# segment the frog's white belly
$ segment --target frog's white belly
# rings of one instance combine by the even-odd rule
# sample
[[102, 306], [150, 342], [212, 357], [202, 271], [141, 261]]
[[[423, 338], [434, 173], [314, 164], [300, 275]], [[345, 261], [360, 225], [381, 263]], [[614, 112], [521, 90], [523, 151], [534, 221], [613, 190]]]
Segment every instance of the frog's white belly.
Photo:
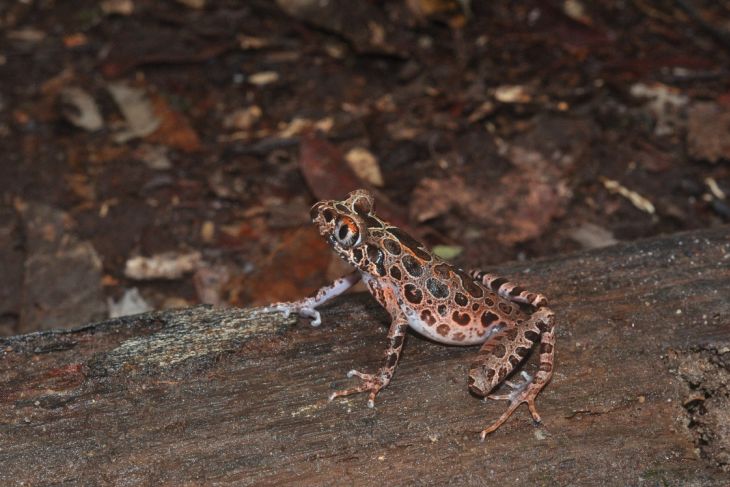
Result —
[[[419, 334], [440, 343], [463, 346], [480, 344], [484, 342], [491, 336], [501, 330], [501, 326], [493, 326], [484, 331], [478, 326], [461, 326], [452, 322], [446, 317], [437, 317], [437, 321], [433, 324], [429, 324], [421, 318], [419, 310], [408, 305], [399, 288], [390, 284], [384, 284], [366, 273], [361, 273], [363, 281], [370, 287], [379, 288], [386, 286], [392, 291], [393, 295], [397, 296], [400, 311], [406, 318], [410, 327]], [[449, 329], [445, 334], [439, 333], [439, 326], [445, 326]], [[464, 335], [459, 340], [453, 337], [458, 333]]]

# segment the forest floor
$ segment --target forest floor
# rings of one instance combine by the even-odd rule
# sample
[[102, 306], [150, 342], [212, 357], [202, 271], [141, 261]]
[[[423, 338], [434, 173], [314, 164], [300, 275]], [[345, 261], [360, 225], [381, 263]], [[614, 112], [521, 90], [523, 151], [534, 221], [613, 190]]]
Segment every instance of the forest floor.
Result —
[[525, 260], [661, 234], [716, 226], [730, 221], [730, 6], [709, 1], [549, 2], [352, 1], [198, 1], [110, 0], [67, 2], [40, 1], [4, 2], [0, 7], [0, 315], [0, 335], [77, 325], [112, 315], [204, 303], [244, 306], [304, 296], [343, 270], [308, 220], [308, 209], [317, 199], [339, 197], [360, 186], [375, 190], [380, 216], [403, 226], [461, 266], [485, 268], [508, 260]]

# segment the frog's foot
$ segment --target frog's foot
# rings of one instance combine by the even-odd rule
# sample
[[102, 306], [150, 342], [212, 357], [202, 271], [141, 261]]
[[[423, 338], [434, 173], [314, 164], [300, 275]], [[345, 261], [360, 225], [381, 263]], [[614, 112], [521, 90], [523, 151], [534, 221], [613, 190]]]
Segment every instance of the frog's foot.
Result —
[[507, 381], [504, 382], [513, 390], [507, 394], [487, 396], [489, 399], [498, 400], [506, 400], [510, 402], [509, 406], [505, 412], [496, 421], [486, 428], [479, 434], [482, 441], [485, 439], [486, 435], [496, 430], [509, 418], [519, 405], [526, 402], [530, 412], [536, 424], [541, 423], [541, 418], [535, 406], [535, 398], [545, 384], [533, 384], [533, 377], [523, 371], [521, 374], [526, 381], [518, 384]]
[[275, 303], [267, 308], [271, 310], [284, 312], [285, 317], [289, 317], [292, 313], [296, 313], [298, 316], [311, 319], [311, 325], [315, 327], [321, 325], [321, 314], [306, 300], [301, 300], [303, 301]]
[[331, 401], [338, 397], [345, 396], [357, 393], [369, 391], [368, 406], [369, 408], [373, 408], [376, 395], [387, 384], [381, 376], [377, 375], [362, 373], [356, 370], [350, 370], [347, 374], [347, 378], [357, 377], [363, 382], [356, 387], [334, 392], [327, 398]]

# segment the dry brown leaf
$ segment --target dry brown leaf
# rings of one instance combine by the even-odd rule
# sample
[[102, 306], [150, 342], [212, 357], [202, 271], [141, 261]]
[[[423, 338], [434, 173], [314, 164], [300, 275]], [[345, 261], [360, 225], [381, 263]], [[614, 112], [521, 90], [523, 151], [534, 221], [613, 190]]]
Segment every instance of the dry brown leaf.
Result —
[[123, 115], [127, 124], [125, 129], [116, 133], [114, 139], [117, 143], [122, 143], [135, 138], [144, 137], [154, 132], [159, 127], [160, 123], [159, 119], [155, 115], [152, 106], [144, 90], [130, 86], [122, 82], [110, 83], [107, 88]]
[[159, 120], [159, 126], [152, 134], [146, 137], [146, 140], [157, 143], [186, 152], [196, 152], [202, 149], [202, 145], [200, 139], [185, 115], [171, 107], [162, 95], [156, 94], [151, 96], [152, 106], [156, 115]]
[[248, 107], [235, 110], [224, 118], [223, 126], [228, 129], [243, 130], [248, 130], [256, 123], [257, 123], [263, 114], [261, 108], [256, 105], [253, 105]]
[[258, 86], [263, 86], [274, 83], [279, 80], [279, 74], [274, 71], [264, 71], [262, 72], [255, 73], [249, 76], [247, 81], [251, 84]]
[[384, 184], [383, 178], [377, 158], [369, 151], [362, 147], [356, 147], [351, 149], [346, 153], [345, 158], [348, 164], [359, 178], [377, 187], [382, 187]]
[[78, 87], [67, 87], [61, 91], [60, 95], [61, 109], [63, 116], [74, 125], [78, 127], [91, 132], [96, 131], [102, 128], [104, 123], [101, 113], [94, 99], [89, 93]]
[[181, 278], [184, 274], [192, 272], [197, 268], [200, 263], [202, 258], [200, 252], [194, 251], [187, 253], [166, 252], [148, 257], [137, 256], [128, 259], [126, 263], [124, 272], [125, 276], [131, 279], [140, 280], [167, 279], [170, 280]]
[[704, 160], [715, 163], [721, 160], [730, 161], [730, 110], [722, 107], [718, 104], [710, 102], [697, 102], [690, 107], [688, 115], [687, 130], [687, 148], [690, 156], [695, 159]]
[[100, 5], [102, 12], [107, 15], [111, 15], [113, 14], [118, 15], [127, 16], [131, 15], [134, 11], [134, 4], [132, 0], [103, 0]]
[[[502, 176], [494, 188], [486, 189], [468, 184], [460, 175], [445, 179], [423, 179], [412, 194], [411, 215], [417, 221], [422, 221], [440, 216], [456, 208], [471, 221], [495, 227], [496, 238], [505, 245], [512, 245], [538, 237], [545, 231], [553, 218], [562, 214], [571, 194], [558, 172], [540, 153], [522, 148], [505, 146], [505, 154], [516, 167]], [[484, 197], [488, 191], [489, 197]]]

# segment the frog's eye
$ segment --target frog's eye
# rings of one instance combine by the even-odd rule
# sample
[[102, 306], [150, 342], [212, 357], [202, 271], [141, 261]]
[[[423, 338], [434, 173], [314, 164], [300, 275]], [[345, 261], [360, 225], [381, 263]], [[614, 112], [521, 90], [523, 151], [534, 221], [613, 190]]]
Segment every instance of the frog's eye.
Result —
[[360, 233], [355, 221], [348, 217], [341, 217], [337, 222], [334, 232], [334, 236], [337, 242], [344, 247], [352, 247], [360, 243]]

